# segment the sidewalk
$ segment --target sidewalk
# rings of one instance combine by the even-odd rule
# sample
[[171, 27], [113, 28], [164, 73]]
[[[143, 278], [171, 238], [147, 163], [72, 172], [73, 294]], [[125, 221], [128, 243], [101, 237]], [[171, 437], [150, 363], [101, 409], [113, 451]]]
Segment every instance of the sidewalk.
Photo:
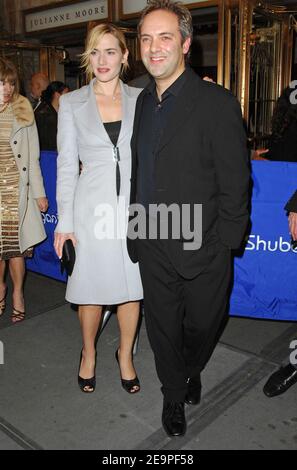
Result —
[[77, 377], [81, 340], [77, 315], [64, 300], [64, 284], [29, 272], [26, 284], [27, 320], [19, 325], [12, 325], [9, 319], [10, 305], [0, 320], [0, 339], [4, 345], [4, 365], [0, 365], [0, 449], [81, 449], [126, 450], [143, 449], [147, 450], [258, 449], [297, 449], [297, 410], [296, 406], [297, 386], [293, 387], [284, 395], [269, 400], [262, 392], [262, 388], [270, 373], [283, 362], [287, 362], [290, 341], [297, 338], [297, 323], [263, 321], [239, 318], [231, 318], [210, 362], [202, 377], [203, 387], [203, 399], [199, 406], [186, 408], [188, 431], [184, 437], [171, 439], [164, 433], [161, 423], [162, 398], [151, 351], [143, 322], [135, 365], [143, 389], [135, 396], [128, 395], [121, 387], [118, 367], [114, 357], [119, 338], [115, 314], [109, 321], [98, 342], [97, 385], [95, 393], [88, 395], [81, 392], [77, 384]]

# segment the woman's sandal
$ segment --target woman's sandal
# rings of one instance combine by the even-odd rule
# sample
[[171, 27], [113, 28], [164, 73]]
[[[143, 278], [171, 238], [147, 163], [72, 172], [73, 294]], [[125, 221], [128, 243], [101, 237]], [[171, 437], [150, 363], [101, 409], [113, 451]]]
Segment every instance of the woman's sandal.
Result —
[[25, 312], [22, 312], [18, 310], [14, 307], [13, 306], [13, 310], [11, 315], [11, 319], [12, 323], [17, 323], [22, 322], [25, 318]]
[[[130, 380], [122, 379], [122, 376], [121, 379], [121, 383], [124, 390], [130, 394], [134, 394], [139, 392], [140, 390], [140, 383], [138, 378], [136, 374], [135, 378]], [[116, 350], [115, 355], [116, 360], [120, 368], [118, 353], [118, 350]]]
[[6, 303], [7, 287], [5, 290], [5, 294], [1, 301], [0, 302], [0, 316], [3, 315], [4, 312], [6, 307]]

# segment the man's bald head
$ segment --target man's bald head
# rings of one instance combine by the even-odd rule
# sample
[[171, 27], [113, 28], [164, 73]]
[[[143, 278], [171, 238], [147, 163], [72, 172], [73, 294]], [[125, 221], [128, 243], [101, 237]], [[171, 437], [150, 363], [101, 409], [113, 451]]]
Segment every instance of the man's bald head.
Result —
[[33, 98], [38, 99], [40, 98], [42, 92], [46, 89], [49, 84], [49, 80], [47, 76], [43, 73], [39, 72], [32, 74], [31, 81], [31, 94]]

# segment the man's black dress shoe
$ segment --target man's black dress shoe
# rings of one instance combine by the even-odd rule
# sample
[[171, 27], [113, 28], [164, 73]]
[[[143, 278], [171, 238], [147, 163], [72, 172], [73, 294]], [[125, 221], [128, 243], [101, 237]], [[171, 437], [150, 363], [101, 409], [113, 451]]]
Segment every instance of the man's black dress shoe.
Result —
[[200, 403], [201, 399], [201, 383], [200, 376], [195, 377], [191, 379], [192, 378], [189, 379], [188, 384], [188, 390], [185, 399], [185, 403], [192, 405], [196, 405]]
[[186, 422], [184, 408], [184, 402], [165, 402], [164, 400], [162, 416], [162, 421], [163, 427], [169, 437], [177, 436], [181, 436], [185, 434], [186, 430]]
[[269, 397], [273, 397], [282, 394], [294, 384], [297, 383], [297, 369], [289, 363], [287, 366], [281, 368], [270, 376], [263, 389], [264, 394]]

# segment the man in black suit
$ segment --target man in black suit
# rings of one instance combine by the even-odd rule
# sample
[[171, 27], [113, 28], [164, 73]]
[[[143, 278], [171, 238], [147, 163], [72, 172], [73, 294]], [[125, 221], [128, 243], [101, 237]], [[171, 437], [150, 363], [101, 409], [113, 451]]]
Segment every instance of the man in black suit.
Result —
[[[240, 107], [233, 95], [221, 87], [200, 79], [184, 62], [192, 40], [192, 18], [187, 8], [169, 0], [153, 0], [142, 13], [139, 26], [142, 61], [154, 79], [141, 93], [137, 102], [132, 142], [131, 208], [128, 236], [128, 249], [132, 261], [139, 262], [144, 289], [144, 306], [147, 331], [153, 351], [164, 398], [162, 418], [163, 427], [169, 436], [183, 435], [186, 430], [184, 403], [199, 404], [201, 389], [200, 374], [208, 361], [218, 340], [218, 332], [226, 317], [231, 268], [231, 249], [240, 247], [248, 221], [248, 200], [249, 172], [246, 143]], [[168, 239], [164, 239], [160, 233], [156, 239], [132, 239], [135, 226], [132, 211], [134, 202], [140, 204], [146, 209], [146, 222], [154, 226], [157, 220], [150, 210], [154, 204], [175, 205], [181, 209], [187, 208], [189, 226], [195, 229], [192, 241], [183, 234], [177, 239], [171, 226]], [[197, 206], [202, 204], [202, 228], [197, 226]], [[199, 241], [199, 230], [202, 236], [201, 248]]]

